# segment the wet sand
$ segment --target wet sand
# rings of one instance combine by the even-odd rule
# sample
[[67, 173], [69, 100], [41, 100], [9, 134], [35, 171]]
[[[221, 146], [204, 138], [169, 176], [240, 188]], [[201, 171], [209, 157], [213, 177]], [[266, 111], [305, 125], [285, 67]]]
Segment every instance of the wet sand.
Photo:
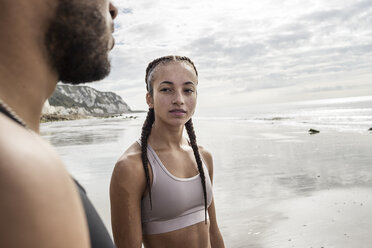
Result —
[[[194, 120], [198, 141], [210, 151], [214, 158], [214, 194], [219, 225], [227, 247], [250, 247], [254, 248], [289, 247], [348, 247], [369, 247], [372, 242], [369, 232], [372, 228], [372, 182], [372, 157], [370, 153], [372, 146], [372, 133], [342, 132], [330, 129], [321, 130], [319, 134], [309, 135], [307, 131], [310, 127], [287, 126], [269, 123], [261, 124], [229, 120]], [[105, 120], [82, 120], [43, 124], [41, 130], [44, 137], [54, 144], [66, 163], [68, 170], [85, 186], [91, 199], [110, 230], [110, 218], [108, 186], [113, 167], [117, 159], [127, 147], [139, 137], [142, 119], [133, 120], [107, 119]]]
[[372, 188], [344, 188], [342, 189], [332, 189], [320, 191], [315, 193], [310, 196], [281, 201], [271, 205], [267, 210], [277, 214], [278, 221], [263, 232], [268, 237], [263, 240], [262, 246], [265, 247], [366, 247], [371, 247], [372, 241], [370, 221], [372, 217]]
[[215, 194], [220, 226], [228, 247], [268, 247], [370, 247], [372, 239], [369, 234], [372, 224], [367, 221], [372, 215], [372, 201], [370, 196], [372, 192], [372, 172], [370, 151], [372, 147], [372, 136], [368, 132], [358, 133], [338, 132], [334, 130], [323, 130], [317, 135], [308, 135], [307, 129], [277, 125], [253, 125], [238, 121], [230, 124], [224, 123], [215, 124], [217, 130], [230, 130], [230, 136], [225, 136], [223, 132], [218, 132], [204, 141], [212, 148], [216, 165]]

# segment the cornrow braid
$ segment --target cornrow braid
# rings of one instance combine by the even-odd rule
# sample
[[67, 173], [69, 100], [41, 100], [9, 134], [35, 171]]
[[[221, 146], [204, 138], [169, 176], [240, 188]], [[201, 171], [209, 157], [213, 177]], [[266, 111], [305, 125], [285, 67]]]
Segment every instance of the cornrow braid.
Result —
[[145, 82], [146, 84], [147, 91], [152, 95], [153, 90], [152, 85], [153, 78], [152, 75], [155, 68], [160, 64], [165, 64], [174, 61], [183, 61], [189, 63], [193, 68], [195, 71], [197, 77], [198, 75], [198, 73], [196, 68], [193, 62], [188, 57], [184, 56], [177, 56], [169, 55], [171, 56], [166, 56], [158, 58], [154, 60], [150, 63], [149, 64], [146, 70]]
[[147, 116], [142, 128], [141, 139], [141, 156], [142, 162], [145, 172], [147, 187], [149, 192], [150, 204], [152, 210], [152, 204], [151, 189], [149, 171], [148, 167], [147, 146], [147, 141], [152, 129], [152, 126], [154, 122], [155, 118], [154, 113], [154, 109], [150, 108], [147, 114]]
[[185, 125], [190, 141], [191, 146], [193, 150], [194, 154], [197, 164], [202, 184], [204, 197], [205, 215], [205, 223], [207, 223], [207, 194], [206, 187], [205, 176], [199, 151], [198, 146], [196, 140], [196, 136], [194, 130], [192, 119], [189, 120], [189, 121], [185, 123]]

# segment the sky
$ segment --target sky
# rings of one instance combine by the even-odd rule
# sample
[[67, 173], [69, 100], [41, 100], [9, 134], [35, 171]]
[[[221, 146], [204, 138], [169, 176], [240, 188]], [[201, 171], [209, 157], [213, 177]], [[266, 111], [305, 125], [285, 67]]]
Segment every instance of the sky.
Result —
[[148, 109], [145, 100], [145, 70], [149, 62], [158, 57], [166, 55], [181, 55], [190, 57], [194, 61], [199, 73], [198, 98], [197, 113], [219, 113], [233, 109], [245, 108], [250, 105], [319, 99], [372, 95], [372, 0], [264, 0], [254, 1], [232, 0], [190, 0], [186, 1], [168, 0], [155, 1], [141, 0], [113, 0], [114, 4], [119, 8], [119, 14], [115, 21], [115, 36], [116, 44], [110, 55], [112, 64], [111, 74], [105, 80], [89, 85], [101, 91], [111, 91], [118, 94], [134, 109]]

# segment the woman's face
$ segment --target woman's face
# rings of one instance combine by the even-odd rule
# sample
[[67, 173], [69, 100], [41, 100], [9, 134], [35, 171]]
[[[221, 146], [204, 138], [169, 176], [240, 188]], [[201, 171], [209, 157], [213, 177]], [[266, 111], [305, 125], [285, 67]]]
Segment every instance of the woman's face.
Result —
[[173, 61], [175, 62], [170, 62], [163, 65], [158, 65], [152, 75], [154, 79], [152, 83], [153, 91], [153, 95], [147, 94], [147, 102], [150, 108], [154, 108], [155, 112], [155, 118], [170, 125], [184, 125], [192, 116], [195, 110], [197, 98], [197, 76], [192, 66], [186, 62], [180, 61]]

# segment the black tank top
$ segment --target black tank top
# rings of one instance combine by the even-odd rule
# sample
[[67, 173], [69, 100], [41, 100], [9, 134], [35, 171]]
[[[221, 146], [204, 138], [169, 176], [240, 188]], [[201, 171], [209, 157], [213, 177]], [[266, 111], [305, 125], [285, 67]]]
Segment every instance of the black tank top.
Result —
[[109, 247], [115, 247], [113, 243], [111, 238], [108, 233], [107, 230], [102, 221], [86, 194], [86, 192], [82, 186], [74, 179], [75, 182], [78, 188], [80, 196], [82, 200], [89, 228], [90, 237], [91, 243], [91, 247], [96, 248], [100, 247], [104, 248]]
[[[86, 216], [88, 224], [90, 236], [91, 248], [113, 248], [115, 247], [109, 234], [101, 219], [87, 196], [85, 189], [74, 179], [73, 179], [78, 189], [80, 197], [82, 201]], [[2, 113], [17, 123], [23, 126], [22, 124], [0, 105], [0, 112]]]

